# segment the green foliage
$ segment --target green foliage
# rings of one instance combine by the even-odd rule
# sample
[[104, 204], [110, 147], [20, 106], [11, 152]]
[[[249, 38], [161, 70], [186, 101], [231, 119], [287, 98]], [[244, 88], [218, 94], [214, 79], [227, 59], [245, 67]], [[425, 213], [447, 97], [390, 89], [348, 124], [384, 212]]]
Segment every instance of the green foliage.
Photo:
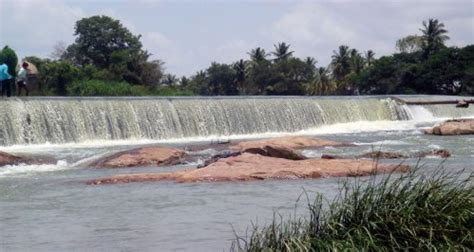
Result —
[[[140, 36], [135, 36], [125, 27], [119, 21], [107, 16], [93, 16], [88, 18], [84, 18], [76, 22], [75, 33], [76, 39], [74, 44], [69, 46], [61, 58], [69, 61], [79, 67], [87, 68], [83, 75], [84, 79], [101, 79], [107, 81], [124, 81], [131, 84], [147, 85], [155, 88], [158, 86], [163, 75], [163, 63], [157, 60], [153, 61], [148, 61], [150, 54], [142, 49], [142, 44], [140, 41]], [[92, 65], [96, 69], [90, 69]]]
[[131, 53], [140, 53], [141, 47], [141, 43], [139, 40], [140, 36], [135, 36], [117, 20], [107, 16], [94, 16], [82, 19], [77, 22], [75, 28], [75, 35], [77, 37], [73, 48], [66, 49], [77, 56], [77, 54], [82, 55], [79, 57], [75, 57], [75, 63], [80, 65], [93, 64], [99, 68], [108, 68], [113, 62], [114, 58], [114, 54], [121, 54], [127, 51]]
[[396, 45], [396, 49], [401, 53], [412, 53], [417, 52], [422, 50], [423, 44], [423, 37], [418, 35], [410, 35], [405, 37], [398, 40], [397, 39]]
[[158, 88], [154, 95], [163, 96], [191, 96], [195, 94], [190, 91], [190, 90], [180, 87], [176, 86], [171, 87], [169, 86], [164, 86], [159, 88]]
[[53, 62], [46, 62], [41, 66], [41, 70], [40, 80], [42, 84], [45, 92], [49, 94], [59, 95], [63, 96], [67, 94], [67, 90], [68, 86], [80, 76], [80, 70], [69, 62], [61, 61], [55, 61]]
[[16, 67], [18, 63], [18, 59], [16, 54], [14, 50], [7, 46], [5, 46], [0, 52], [0, 64], [6, 64], [8, 67], [8, 71], [11, 76], [15, 77], [16, 75]]
[[150, 96], [154, 95], [163, 96], [186, 96], [193, 95], [190, 91], [184, 90], [178, 87], [161, 87], [156, 90], [148, 86], [140, 85], [131, 85], [126, 82], [106, 81], [93, 79], [91, 80], [87, 80], [75, 81], [70, 85], [68, 86], [67, 91], [68, 95], [73, 96]]
[[86, 81], [74, 81], [67, 89], [68, 94], [74, 96], [125, 96], [130, 95], [131, 91], [131, 87], [128, 83], [124, 82], [107, 82], [99, 80], [88, 80]]
[[474, 247], [474, 187], [472, 182], [473, 174], [464, 180], [457, 174], [446, 174], [439, 170], [430, 176], [423, 175], [416, 171], [401, 175], [390, 175], [381, 180], [374, 176], [367, 180], [348, 181], [343, 184], [338, 197], [326, 209], [321, 195], [317, 196], [314, 202], [309, 204], [310, 218], [295, 218], [288, 221], [274, 219], [273, 223], [261, 229], [255, 227], [249, 238], [238, 237], [233, 246], [233, 250], [244, 251], [350, 251], [356, 248], [361, 251], [472, 251]]

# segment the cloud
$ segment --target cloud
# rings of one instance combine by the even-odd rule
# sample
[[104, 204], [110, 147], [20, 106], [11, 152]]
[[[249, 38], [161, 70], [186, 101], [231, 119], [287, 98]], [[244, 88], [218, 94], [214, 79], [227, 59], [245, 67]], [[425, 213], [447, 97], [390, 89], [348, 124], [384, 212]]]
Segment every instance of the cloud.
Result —
[[271, 41], [285, 41], [291, 44], [298, 56], [314, 56], [324, 65], [329, 63], [332, 52], [340, 45], [344, 44], [362, 51], [373, 49], [379, 56], [394, 53], [396, 40], [407, 35], [419, 33], [422, 21], [431, 18], [437, 18], [445, 24], [450, 33], [451, 39], [447, 44], [463, 46], [473, 42], [474, 19], [473, 14], [473, 3], [469, 1], [435, 1], [435, 3], [427, 1], [386, 1], [382, 3], [371, 1], [333, 1], [305, 2], [297, 4], [286, 13], [281, 16], [262, 33]]
[[80, 18], [85, 16], [84, 12], [81, 8], [73, 7], [59, 1], [45, 0], [17, 0], [13, 1], [5, 0], [0, 4], [2, 5], [0, 23], [0, 44], [6, 44], [10, 45], [19, 52], [21, 57], [33, 54], [44, 56], [48, 55], [52, 50], [53, 45], [59, 41], [71, 42], [73, 37], [73, 33], [75, 21]]

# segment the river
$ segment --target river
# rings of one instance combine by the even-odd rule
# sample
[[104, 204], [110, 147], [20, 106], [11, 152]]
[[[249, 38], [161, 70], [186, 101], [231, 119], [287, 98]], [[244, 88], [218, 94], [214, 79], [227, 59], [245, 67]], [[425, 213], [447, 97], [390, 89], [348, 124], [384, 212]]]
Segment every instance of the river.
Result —
[[[446, 160], [429, 156], [421, 161], [421, 172], [430, 173], [443, 162], [444, 169], [474, 171], [474, 136], [425, 136], [421, 130], [449, 117], [474, 117], [474, 108], [462, 110], [449, 106], [400, 106], [383, 97], [353, 98], [340, 97], [331, 99], [288, 98], [208, 99], [191, 98], [158, 100], [154, 99], [30, 99], [2, 101], [2, 151], [27, 156], [51, 156], [58, 161], [53, 165], [24, 165], [0, 167], [0, 251], [228, 251], [235, 232], [243, 236], [252, 223], [262, 225], [272, 220], [275, 211], [285, 216], [292, 214], [305, 215], [305, 200], [296, 201], [305, 189], [311, 197], [320, 192], [329, 200], [336, 195], [341, 178], [328, 178], [309, 180], [266, 181], [235, 183], [202, 183], [180, 184], [170, 182], [125, 184], [101, 186], [86, 185], [86, 180], [118, 174], [141, 172], [165, 172], [194, 167], [196, 163], [161, 168], [147, 167], [116, 169], [98, 169], [88, 167], [87, 162], [118, 151], [155, 144], [185, 148], [191, 144], [208, 143], [220, 140], [269, 137], [292, 134], [314, 136], [333, 140], [354, 142], [356, 147], [329, 148], [304, 150], [304, 155], [317, 158], [323, 154], [355, 155], [376, 149], [409, 153], [441, 148], [450, 150], [453, 156]], [[191, 154], [202, 160], [216, 152], [210, 149]], [[411, 99], [433, 99], [438, 97], [411, 97]], [[404, 161], [412, 165], [419, 160], [409, 159]]]

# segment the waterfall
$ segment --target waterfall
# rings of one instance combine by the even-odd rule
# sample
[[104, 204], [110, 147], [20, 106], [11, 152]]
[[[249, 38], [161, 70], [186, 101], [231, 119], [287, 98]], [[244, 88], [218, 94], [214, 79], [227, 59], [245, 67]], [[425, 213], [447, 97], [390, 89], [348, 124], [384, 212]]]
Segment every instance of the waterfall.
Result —
[[22, 99], [14, 98], [0, 101], [0, 145], [55, 143], [80, 142], [90, 140], [147, 139], [172, 139], [188, 137], [202, 137], [214, 135], [224, 136], [273, 132], [293, 132], [330, 124], [362, 121], [403, 120], [411, 119], [407, 108], [389, 99], [374, 97], [343, 97], [325, 98], [303, 97], [223, 97], [158, 98], [152, 97], [139, 98], [123, 97], [113, 98], [109, 97], [93, 98], [62, 97], [56, 98], [39, 97]]

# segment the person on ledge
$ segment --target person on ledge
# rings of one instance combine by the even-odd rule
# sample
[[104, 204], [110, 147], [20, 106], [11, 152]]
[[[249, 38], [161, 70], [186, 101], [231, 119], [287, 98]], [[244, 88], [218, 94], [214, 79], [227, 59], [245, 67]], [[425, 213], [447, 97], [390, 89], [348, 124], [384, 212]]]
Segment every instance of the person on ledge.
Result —
[[29, 64], [27, 62], [23, 62], [22, 66], [19, 71], [17, 75], [17, 96], [20, 96], [21, 94], [21, 90], [24, 89], [27, 97], [29, 93], [27, 86], [28, 75], [27, 77], [28, 72], [28, 68]]
[[10, 97], [11, 93], [10, 86], [10, 81], [12, 78], [12, 77], [8, 72], [8, 66], [5, 64], [0, 64], [0, 82], [2, 90], [2, 97], [6, 92], [7, 97]]

